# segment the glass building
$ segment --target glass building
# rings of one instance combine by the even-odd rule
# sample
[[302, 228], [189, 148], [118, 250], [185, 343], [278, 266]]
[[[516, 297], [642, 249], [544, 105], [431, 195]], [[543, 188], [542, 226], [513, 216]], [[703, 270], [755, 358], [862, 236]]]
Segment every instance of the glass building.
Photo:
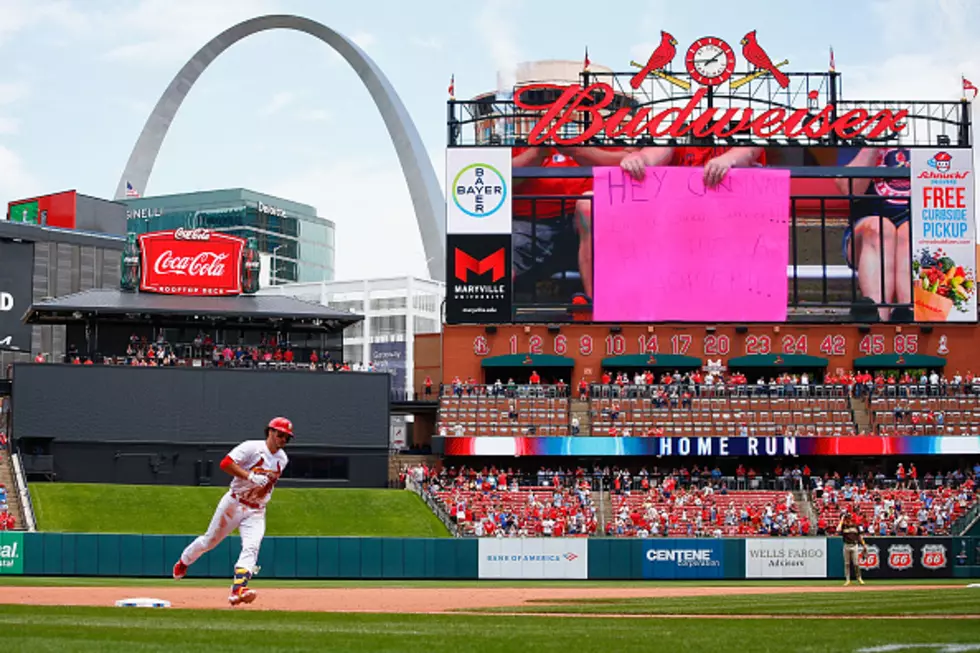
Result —
[[138, 234], [182, 228], [202, 228], [225, 232], [244, 238], [255, 237], [262, 257], [263, 271], [268, 269], [270, 284], [332, 281], [334, 277], [335, 245], [335, 223], [319, 216], [311, 206], [239, 188], [137, 198], [128, 198], [118, 202], [126, 204], [127, 230]]

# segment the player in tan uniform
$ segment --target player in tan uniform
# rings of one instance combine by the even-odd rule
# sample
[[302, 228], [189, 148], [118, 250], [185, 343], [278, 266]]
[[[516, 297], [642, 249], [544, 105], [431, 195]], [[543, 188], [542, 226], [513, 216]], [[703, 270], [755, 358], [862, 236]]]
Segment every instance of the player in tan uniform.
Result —
[[283, 417], [275, 417], [265, 428], [265, 440], [251, 440], [243, 442], [230, 451], [220, 464], [221, 468], [233, 477], [229, 490], [220, 501], [206, 533], [197, 538], [186, 547], [173, 569], [173, 578], [178, 581], [185, 576], [189, 567], [201, 556], [215, 547], [238, 527], [241, 537], [241, 552], [235, 567], [229, 603], [233, 606], [254, 601], [257, 595], [255, 591], [248, 588], [248, 583], [256, 569], [256, 564], [265, 529], [265, 507], [271, 497], [272, 491], [289, 461], [283, 448], [293, 437], [293, 422]]
[[855, 520], [853, 514], [846, 512], [843, 516], [837, 530], [843, 538], [844, 544], [844, 556], [845, 586], [851, 585], [851, 567], [858, 583], [864, 586], [859, 561], [859, 545], [863, 554], [867, 555], [867, 547], [860, 529]]

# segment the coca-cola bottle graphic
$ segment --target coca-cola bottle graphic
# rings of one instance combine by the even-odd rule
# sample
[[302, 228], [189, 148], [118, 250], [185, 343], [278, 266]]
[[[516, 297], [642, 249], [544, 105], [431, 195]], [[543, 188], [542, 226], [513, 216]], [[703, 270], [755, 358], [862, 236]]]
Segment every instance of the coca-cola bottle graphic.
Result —
[[121, 258], [121, 290], [129, 292], [134, 292], [138, 290], [140, 283], [140, 268], [141, 262], [140, 249], [138, 243], [136, 233], [128, 233], [127, 238], [127, 242], [123, 250]]
[[249, 294], [255, 293], [259, 288], [259, 280], [261, 263], [256, 241], [255, 237], [248, 237], [242, 254], [241, 279], [242, 292]]

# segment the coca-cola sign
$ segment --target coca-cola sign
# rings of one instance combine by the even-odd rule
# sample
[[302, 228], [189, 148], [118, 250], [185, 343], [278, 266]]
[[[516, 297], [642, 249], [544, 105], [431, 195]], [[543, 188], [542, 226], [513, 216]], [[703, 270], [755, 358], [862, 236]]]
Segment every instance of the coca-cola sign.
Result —
[[141, 264], [140, 291], [186, 295], [236, 295], [241, 293], [241, 270], [242, 254], [245, 244], [244, 239], [203, 229], [178, 229], [174, 231], [148, 233], [140, 236]]

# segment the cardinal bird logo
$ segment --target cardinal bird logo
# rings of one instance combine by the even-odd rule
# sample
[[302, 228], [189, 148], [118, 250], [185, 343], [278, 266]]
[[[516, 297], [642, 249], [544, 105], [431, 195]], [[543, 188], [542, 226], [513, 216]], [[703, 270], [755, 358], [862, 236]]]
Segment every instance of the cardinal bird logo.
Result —
[[673, 36], [665, 31], [661, 31], [661, 42], [650, 56], [645, 66], [633, 76], [630, 83], [633, 89], [638, 89], [646, 78], [652, 73], [666, 67], [675, 58], [677, 41]]
[[780, 87], [785, 88], [789, 85], [789, 79], [786, 74], [781, 71], [773, 63], [766, 51], [759, 45], [756, 39], [756, 30], [752, 30], [742, 38], [741, 43], [743, 46], [742, 54], [748, 62], [755, 66], [758, 71], [766, 71], [773, 75]]

